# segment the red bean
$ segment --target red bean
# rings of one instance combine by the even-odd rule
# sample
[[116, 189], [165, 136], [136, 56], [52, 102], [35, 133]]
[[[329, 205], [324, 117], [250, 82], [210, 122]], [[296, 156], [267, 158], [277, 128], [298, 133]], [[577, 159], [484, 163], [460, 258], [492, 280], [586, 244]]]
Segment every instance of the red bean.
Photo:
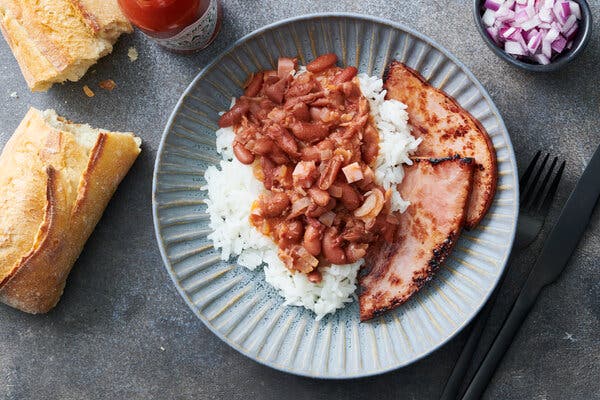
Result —
[[341, 200], [342, 204], [350, 211], [353, 211], [359, 207], [362, 203], [362, 199], [360, 193], [350, 185], [346, 183], [339, 183], [339, 185], [342, 189], [342, 193]]
[[326, 207], [329, 202], [330, 198], [331, 198], [328, 192], [315, 187], [313, 187], [308, 190], [308, 193], [311, 198], [314, 202], [316, 204], [321, 207]]
[[265, 194], [260, 196], [259, 201], [259, 207], [263, 216], [269, 218], [277, 217], [282, 215], [285, 210], [289, 207], [290, 203], [290, 199], [285, 193], [281, 192], [268, 192]]
[[311, 206], [306, 210], [305, 215], [312, 218], [317, 218], [329, 211], [331, 211], [337, 205], [337, 201], [335, 199], [331, 198], [326, 206], [317, 206], [316, 204]]
[[329, 53], [320, 56], [315, 59], [309, 63], [308, 63], [306, 67], [308, 71], [315, 73], [321, 72], [337, 63], [337, 55], [333, 53]]
[[300, 242], [303, 238], [304, 234], [304, 227], [301, 221], [294, 219], [295, 220], [283, 221], [277, 226], [279, 241], [285, 243], [296, 243]]
[[308, 106], [304, 103], [298, 103], [292, 107], [291, 111], [294, 116], [298, 121], [301, 121], [305, 122], [310, 121], [310, 114]]
[[255, 97], [260, 91], [262, 89], [264, 73], [261, 71], [253, 75], [245, 89], [244, 94], [245, 96], [250, 97]]
[[304, 234], [303, 241], [303, 245], [310, 254], [316, 257], [321, 253], [321, 245], [322, 235], [325, 227], [321, 223], [314, 219], [309, 219]]
[[379, 151], [379, 135], [377, 130], [369, 123], [365, 128], [363, 134], [363, 142], [361, 146], [362, 160], [367, 164], [372, 164], [376, 159], [378, 155]]
[[288, 99], [296, 97], [305, 95], [311, 92], [315, 87], [315, 83], [311, 81], [312, 82], [296, 83], [292, 84], [285, 93], [286, 99]]
[[298, 149], [298, 145], [296, 141], [286, 128], [280, 127], [274, 139], [275, 139], [277, 143], [284, 152], [293, 157], [299, 156]]
[[264, 185], [267, 190], [271, 190], [274, 183], [274, 175], [276, 166], [272, 160], [268, 157], [261, 157], [260, 159], [261, 169], [264, 175], [263, 180]]
[[218, 124], [221, 128], [233, 126], [234, 124], [239, 123], [244, 115], [248, 112], [249, 108], [249, 103], [237, 101], [233, 107], [228, 111], [223, 114], [219, 119]]
[[304, 147], [301, 151], [301, 156], [302, 160], [309, 161], [320, 161], [320, 150], [316, 147], [318, 146], [307, 146], [309, 147]]
[[319, 178], [318, 183], [318, 187], [323, 190], [328, 190], [331, 185], [335, 182], [337, 176], [342, 165], [342, 156], [337, 155], [332, 158], [324, 163], [324, 169]]
[[233, 147], [233, 151], [237, 159], [242, 163], [248, 165], [253, 163], [255, 158], [254, 154], [247, 149], [244, 145], [236, 140], [234, 140], [232, 147]]
[[267, 86], [264, 92], [266, 96], [276, 104], [281, 104], [283, 100], [288, 80], [288, 78], [284, 78], [271, 85]]
[[297, 138], [303, 141], [310, 143], [322, 140], [329, 135], [329, 128], [325, 125], [317, 123], [296, 122], [291, 125], [292, 132]]
[[351, 80], [356, 76], [358, 71], [356, 67], [352, 66], [348, 66], [342, 70], [333, 78], [332, 83], [338, 85]]
[[258, 155], [265, 156], [271, 153], [273, 149], [274, 144], [272, 140], [266, 137], [262, 137], [255, 140], [252, 147], [248, 146], [252, 152]]
[[323, 236], [322, 243], [322, 253], [327, 261], [333, 264], [346, 264], [346, 256], [344, 251], [341, 245], [341, 240], [338, 235], [336, 227], [329, 227], [325, 232]]

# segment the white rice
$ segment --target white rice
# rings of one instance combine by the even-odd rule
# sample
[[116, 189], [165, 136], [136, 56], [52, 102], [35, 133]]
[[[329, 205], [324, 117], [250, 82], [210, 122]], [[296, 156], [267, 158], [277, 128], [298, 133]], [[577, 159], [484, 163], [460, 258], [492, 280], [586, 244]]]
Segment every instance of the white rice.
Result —
[[[262, 182], [256, 179], [251, 168], [240, 163], [234, 156], [231, 146], [235, 135], [232, 128], [221, 128], [216, 133], [217, 150], [223, 158], [218, 167], [210, 166], [205, 173], [207, 184], [203, 189], [208, 190], [207, 209], [210, 216], [210, 226], [213, 231], [208, 237], [221, 252], [221, 259], [226, 260], [237, 255], [237, 264], [252, 270], [263, 264], [266, 281], [284, 297], [286, 305], [302, 306], [314, 312], [317, 320], [353, 301], [358, 271], [364, 260], [348, 265], [334, 265], [320, 270], [324, 279], [319, 283], [311, 283], [304, 274], [290, 272], [279, 258], [277, 246], [270, 238], [259, 233], [249, 222], [252, 203], [264, 189]], [[411, 164], [409, 156], [417, 147], [420, 141], [411, 136], [405, 104], [395, 100], [384, 100], [385, 94], [382, 79], [360, 74], [359, 79], [362, 92], [369, 99], [372, 115], [380, 132], [380, 150], [375, 171], [376, 179], [387, 189], [392, 188], [392, 208], [401, 212], [405, 211], [409, 203], [403, 200], [395, 188], [403, 179], [403, 164]]]
[[369, 100], [371, 113], [379, 131], [380, 141], [379, 153], [376, 163], [375, 178], [386, 190], [392, 188], [391, 209], [403, 213], [409, 205], [408, 201], [403, 200], [396, 187], [404, 178], [403, 164], [411, 165], [410, 156], [417, 148], [422, 139], [416, 139], [411, 135], [408, 123], [408, 115], [406, 111], [407, 106], [398, 100], [385, 100], [386, 92], [383, 88], [383, 80], [376, 77], [370, 77], [364, 73], [358, 75], [362, 93]]

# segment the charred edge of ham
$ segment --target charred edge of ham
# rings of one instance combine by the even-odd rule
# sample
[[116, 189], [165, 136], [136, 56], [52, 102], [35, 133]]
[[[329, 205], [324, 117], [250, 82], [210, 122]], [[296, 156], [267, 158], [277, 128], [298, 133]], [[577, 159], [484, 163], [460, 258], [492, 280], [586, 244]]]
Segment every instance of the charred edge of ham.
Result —
[[[380, 308], [373, 311], [371, 319], [380, 316], [406, 302], [416, 294], [426, 283], [430, 281], [445, 261], [453, 248], [459, 235], [455, 232], [452, 232], [441, 245], [434, 249], [432, 253], [432, 257], [428, 263], [428, 270], [423, 272], [425, 272], [424, 277], [421, 276], [413, 277], [412, 282], [416, 290], [406, 296], [394, 298], [389, 306]], [[371, 269], [369, 268], [363, 268], [360, 272], [361, 277], [369, 274]], [[359, 295], [364, 289], [361, 284], [358, 289]], [[385, 249], [388, 251], [391, 249]]]
[[[436, 165], [446, 161], [457, 160], [461, 160], [459, 161], [463, 164], [469, 164], [474, 163], [474, 159], [470, 157], [463, 157], [458, 154], [454, 154], [456, 155], [442, 158], [414, 158], [410, 159], [414, 162], [417, 162], [426, 161], [432, 164], [432, 165]], [[477, 167], [478, 163], [474, 165]]]

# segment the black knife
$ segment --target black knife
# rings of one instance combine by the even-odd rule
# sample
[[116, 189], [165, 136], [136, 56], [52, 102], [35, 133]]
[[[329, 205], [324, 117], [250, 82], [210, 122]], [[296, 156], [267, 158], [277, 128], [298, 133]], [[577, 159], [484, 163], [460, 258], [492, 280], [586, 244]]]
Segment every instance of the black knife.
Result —
[[568, 262], [587, 226], [592, 213], [600, 195], [600, 145], [596, 150], [585, 170], [562, 210], [557, 223], [552, 230], [539, 256], [503, 325], [466, 391], [463, 400], [476, 400], [480, 399], [498, 365], [543, 288], [556, 280]]

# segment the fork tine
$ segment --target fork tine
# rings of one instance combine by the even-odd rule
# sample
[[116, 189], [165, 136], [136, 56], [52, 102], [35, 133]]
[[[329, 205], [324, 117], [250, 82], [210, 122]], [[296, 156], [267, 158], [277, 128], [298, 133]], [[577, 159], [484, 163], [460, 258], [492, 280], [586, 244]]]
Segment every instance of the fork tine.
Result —
[[556, 193], [562, 176], [566, 165], [566, 161], [563, 161], [560, 166], [554, 179], [550, 187], [549, 188], [547, 193], [543, 202], [539, 207], [538, 210], [547, 211], [550, 207], [552, 201]]
[[534, 209], [539, 209], [540, 203], [539, 203], [545, 191], [548, 182], [554, 171], [554, 169], [558, 161], [558, 157], [555, 157], [552, 162], [544, 178], [537, 191], [537, 193], [530, 206]]
[[538, 151], [535, 155], [534, 157], [529, 164], [527, 168], [521, 177], [519, 182], [520, 190], [520, 195], [524, 195], [523, 194], [525, 190], [525, 187], [530, 177], [541, 154], [541, 151]]
[[523, 206], [526, 207], [530, 202], [532, 196], [543, 171], [547, 162], [549, 158], [549, 154], [546, 154], [546, 155], [543, 160], [540, 167], [534, 177], [533, 180], [529, 186], [523, 198]]

